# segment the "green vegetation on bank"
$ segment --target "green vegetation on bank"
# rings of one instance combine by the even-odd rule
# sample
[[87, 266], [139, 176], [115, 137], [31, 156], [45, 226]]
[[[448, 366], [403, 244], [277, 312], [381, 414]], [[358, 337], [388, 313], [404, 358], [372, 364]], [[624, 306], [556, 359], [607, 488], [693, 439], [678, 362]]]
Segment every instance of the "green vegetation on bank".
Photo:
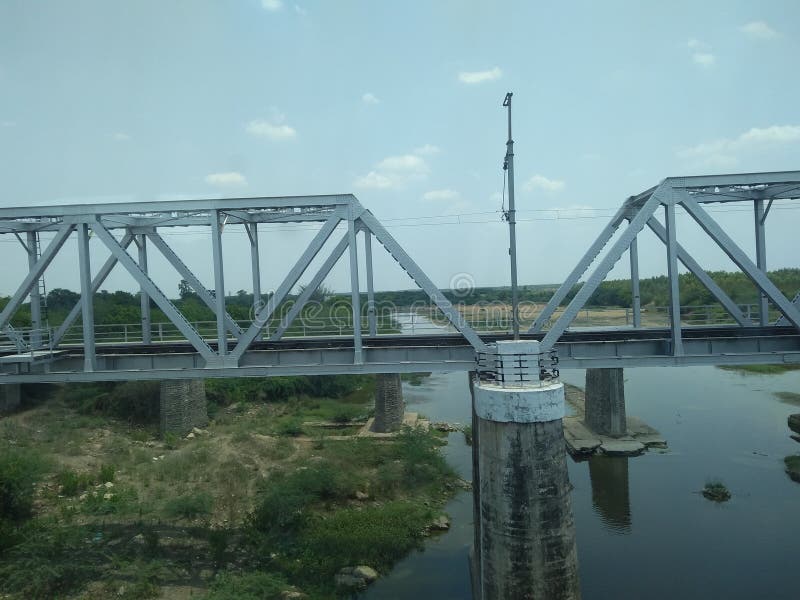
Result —
[[751, 365], [727, 365], [719, 366], [720, 369], [724, 370], [737, 372], [745, 374], [780, 374], [796, 370], [800, 370], [800, 364], [753, 364]]
[[[455, 475], [438, 450], [442, 438], [430, 432], [407, 429], [392, 441], [352, 436], [371, 412], [371, 378], [342, 377], [321, 381], [303, 378], [207, 381], [212, 423], [193, 438], [158, 439], [152, 408], [158, 399], [149, 387], [132, 384], [49, 387], [52, 397], [0, 421], [0, 593], [12, 598], [148, 598], [179, 593], [217, 600], [231, 598], [283, 598], [286, 591], [301, 591], [309, 598], [332, 598], [350, 595], [335, 586], [334, 575], [344, 567], [366, 564], [384, 573], [420, 541], [452, 492]], [[132, 397], [130, 412], [123, 409]]]

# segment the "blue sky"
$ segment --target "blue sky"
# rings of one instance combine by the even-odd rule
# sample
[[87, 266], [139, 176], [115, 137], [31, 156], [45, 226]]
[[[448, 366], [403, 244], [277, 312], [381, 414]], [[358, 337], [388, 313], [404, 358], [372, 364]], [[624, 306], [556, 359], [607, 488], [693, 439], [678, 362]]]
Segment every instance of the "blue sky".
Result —
[[[800, 55], [798, 2], [508, 2], [323, 2], [276, 0], [107, 2], [2, 0], [0, 10], [0, 206], [100, 201], [353, 192], [383, 222], [440, 287], [466, 272], [479, 285], [507, 285], [507, 230], [499, 217], [505, 133], [504, 93], [513, 90], [521, 283], [547, 283], [562, 280], [623, 199], [671, 175], [800, 169], [800, 124], [796, 70]], [[265, 289], [273, 289], [312, 232], [303, 229], [261, 234]], [[797, 266], [797, 211], [782, 207], [768, 221], [769, 267]], [[249, 266], [240, 259], [246, 237], [231, 230], [225, 238], [227, 289], [249, 288]], [[178, 252], [212, 284], [207, 269], [210, 246], [202, 233], [169, 237]], [[677, 235], [707, 268], [732, 268], [682, 216]], [[748, 251], [752, 248], [751, 210], [718, 215]], [[379, 289], [412, 287], [390, 260], [378, 259], [376, 281]], [[663, 274], [666, 260], [657, 245], [642, 243], [642, 274]], [[48, 285], [76, 288], [78, 279], [55, 264]], [[169, 292], [175, 279], [157, 259], [152, 269]], [[347, 281], [346, 265], [336, 269], [328, 284], [343, 290]], [[132, 288], [132, 281], [123, 274], [110, 278], [107, 288]], [[9, 263], [17, 261], [13, 243], [0, 246]], [[622, 260], [613, 275], [628, 276]]]

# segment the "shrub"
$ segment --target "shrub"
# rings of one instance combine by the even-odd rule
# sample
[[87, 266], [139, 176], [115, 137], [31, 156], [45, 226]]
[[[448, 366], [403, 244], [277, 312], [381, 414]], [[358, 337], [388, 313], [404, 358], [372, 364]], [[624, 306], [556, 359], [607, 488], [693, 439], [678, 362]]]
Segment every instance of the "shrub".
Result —
[[379, 506], [365, 507], [359, 510], [354, 509], [340, 510], [324, 519], [320, 518], [309, 522], [300, 539], [298, 575], [320, 582], [328, 581], [340, 568], [350, 565], [368, 564], [379, 570], [388, 570], [394, 562], [405, 556], [408, 551], [419, 546], [424, 527], [432, 517], [430, 509], [411, 502], [395, 501]]
[[33, 500], [34, 484], [43, 474], [48, 466], [41, 454], [29, 449], [23, 450], [14, 448], [10, 446], [5, 446], [0, 449], [0, 521], [5, 520], [16, 522], [26, 519], [31, 515]]
[[298, 436], [304, 433], [302, 422], [296, 417], [288, 417], [280, 420], [276, 425], [276, 432], [281, 435]]
[[270, 535], [290, 534], [304, 523], [308, 517], [308, 509], [316, 503], [346, 499], [356, 487], [347, 471], [335, 468], [329, 463], [320, 463], [307, 468], [300, 469], [290, 474], [277, 474], [265, 483], [259, 493], [259, 501], [252, 517], [253, 525], [259, 532]]
[[241, 575], [233, 575], [229, 573], [222, 573], [214, 581], [205, 600], [279, 600], [285, 597], [283, 593], [289, 586], [281, 574], [263, 572], [254, 572]]
[[194, 519], [199, 516], [210, 514], [213, 504], [213, 499], [211, 495], [204, 492], [193, 494], [189, 494], [168, 500], [165, 506], [165, 512], [169, 517], [176, 518]]

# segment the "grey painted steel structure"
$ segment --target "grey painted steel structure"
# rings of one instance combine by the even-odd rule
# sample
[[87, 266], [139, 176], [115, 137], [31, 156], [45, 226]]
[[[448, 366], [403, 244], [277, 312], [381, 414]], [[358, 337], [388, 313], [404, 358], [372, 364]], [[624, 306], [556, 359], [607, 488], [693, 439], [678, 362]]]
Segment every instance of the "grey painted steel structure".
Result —
[[[0, 210], [0, 233], [15, 234], [28, 252], [29, 271], [0, 314], [0, 328], [17, 350], [0, 352], [0, 383], [319, 374], [475, 370], [475, 357], [499, 336], [479, 336], [383, 226], [351, 195], [333, 195], [39, 207]], [[580, 367], [680, 366], [694, 364], [734, 364], [800, 361], [800, 293], [790, 302], [766, 275], [766, 218], [775, 199], [797, 199], [800, 195], [800, 171], [785, 172], [670, 178], [626, 201], [554, 295], [527, 334], [542, 341], [543, 349], [556, 348], [563, 368]], [[372, 240], [373, 236], [420, 286], [458, 334], [397, 338], [378, 335], [373, 284]], [[775, 325], [765, 325], [767, 309], [760, 300], [759, 323], [753, 324], [677, 240], [675, 207], [683, 208], [747, 275], [782, 316]], [[348, 248], [354, 330], [352, 337], [318, 338], [292, 343], [281, 338]], [[142, 293], [143, 344], [111, 344], [97, 343], [91, 298], [118, 263], [134, 277]], [[634, 328], [608, 328], [587, 338], [568, 328], [593, 292], [626, 250], [630, 254]], [[262, 298], [258, 246], [258, 223], [319, 222], [322, 226], [272, 295]], [[637, 238], [646, 226], [666, 245], [670, 280], [670, 328], [642, 328], [639, 294]], [[244, 226], [250, 240], [255, 319], [245, 330], [228, 314], [225, 308], [222, 227]], [[78, 276], [82, 295], [61, 326], [50, 332], [42, 324], [40, 282], [46, 269], [71, 235], [77, 233], [79, 244]], [[155, 247], [215, 313], [216, 332], [209, 340], [179, 311], [148, 275], [148, 246]], [[681, 324], [677, 268], [679, 261], [695, 274], [739, 325], [736, 333], [729, 328], [687, 327]], [[161, 228], [203, 226], [211, 229], [215, 291], [208, 290], [158, 233]], [[756, 227], [756, 261], [751, 260], [701, 206], [720, 202], [753, 202]], [[264, 333], [264, 327], [324, 248], [334, 246], [274, 332]], [[156, 304], [187, 341], [178, 343], [148, 342], [150, 301]], [[27, 339], [10, 326], [10, 319], [26, 299], [30, 297], [33, 325]], [[92, 279], [89, 232], [112, 253]], [[64, 345], [64, 335], [80, 315], [82, 321], [84, 346]], [[582, 277], [586, 281], [557, 320], [545, 331], [559, 304]], [[367, 290], [360, 288], [358, 234], [363, 232]], [[361, 331], [361, 291], [366, 291], [366, 329]], [[665, 209], [666, 227], [655, 216], [660, 206]], [[337, 244], [328, 241], [335, 231], [345, 230]], [[39, 248], [41, 232], [51, 237], [45, 248]], [[135, 242], [138, 260], [127, 250]]]
[[[800, 196], [800, 171], [780, 172], [666, 178], [658, 185], [628, 199], [607, 225], [529, 329], [530, 333], [542, 332], [560, 304], [582, 277], [587, 276], [584, 284], [543, 338], [543, 349], [552, 348], [573, 321], [581, 309], [626, 250], [630, 252], [634, 319], [634, 326], [641, 326], [638, 272], [637, 236], [647, 225], [666, 246], [670, 297], [671, 345], [674, 356], [684, 355], [680, 317], [679, 283], [677, 261], [682, 262], [715, 297], [739, 324], [744, 327], [752, 325], [735, 304], [677, 241], [675, 214], [676, 207], [682, 207], [750, 279], [760, 291], [760, 325], [767, 325], [769, 301], [783, 314], [776, 325], [790, 323], [800, 330], [800, 315], [797, 296], [793, 302], [788, 300], [769, 279], [766, 270], [766, 243], [765, 220], [774, 200], [797, 200]], [[753, 202], [756, 237], [756, 263], [735, 243], [703, 208], [703, 203]], [[666, 228], [659, 222], [656, 213], [659, 207], [664, 207]], [[620, 228], [621, 233], [609, 250], [602, 252]], [[595, 261], [599, 261], [593, 271], [586, 272]], [[766, 209], [762, 206], [765, 200], [769, 202]]]
[[[0, 383], [24, 376], [25, 380], [122, 379], [152, 378], [152, 373], [166, 369], [179, 369], [182, 377], [199, 368], [205, 376], [242, 374], [250, 361], [251, 347], [262, 339], [264, 327], [280, 304], [286, 299], [337, 228], [344, 222], [347, 231], [269, 339], [277, 342], [348, 247], [354, 324], [351, 348], [337, 351], [337, 361], [347, 352], [348, 371], [373, 368], [365, 363], [361, 326], [361, 293], [358, 270], [359, 258], [357, 238], [363, 231], [367, 266], [367, 337], [377, 336], [373, 282], [372, 237], [380, 242], [462, 335], [473, 352], [486, 350], [486, 344], [379, 222], [351, 195], [266, 198], [40, 207], [0, 210], [0, 233], [37, 235], [41, 232], [56, 232], [53, 238], [37, 260], [31, 260], [29, 273], [0, 314], [0, 329], [16, 344], [18, 352], [0, 357]], [[130, 364], [125, 358], [111, 360], [105, 352], [98, 357], [92, 302], [88, 301], [118, 263], [131, 274], [140, 286], [142, 315], [142, 351], [155, 361], [141, 369], [141, 355]], [[9, 325], [10, 319], [28, 295], [35, 301], [40, 278], [64, 243], [77, 230], [79, 243], [81, 298], [60, 327], [43, 343], [30, 336], [27, 344]], [[258, 247], [257, 223], [282, 223], [320, 221], [321, 228], [272, 295], [262, 303]], [[222, 230], [235, 225], [243, 226], [250, 237], [255, 319], [245, 331], [226, 311]], [[182, 314], [148, 275], [147, 241], [158, 250], [216, 316], [216, 337], [207, 340]], [[214, 291], [209, 291], [159, 234], [160, 228], [202, 226], [210, 227]], [[152, 300], [189, 343], [179, 354], [151, 342], [149, 308]], [[74, 347], [63, 346], [64, 334], [80, 315], [83, 328], [82, 368], [73, 367]], [[95, 276], [91, 277], [89, 244], [90, 232], [112, 253]], [[139, 251], [135, 261], [127, 249], [133, 241]], [[179, 366], [172, 361], [178, 356], [184, 357]], [[38, 331], [43, 323], [34, 323], [33, 331]], [[173, 379], [178, 374], [174, 372], [162, 376]]]

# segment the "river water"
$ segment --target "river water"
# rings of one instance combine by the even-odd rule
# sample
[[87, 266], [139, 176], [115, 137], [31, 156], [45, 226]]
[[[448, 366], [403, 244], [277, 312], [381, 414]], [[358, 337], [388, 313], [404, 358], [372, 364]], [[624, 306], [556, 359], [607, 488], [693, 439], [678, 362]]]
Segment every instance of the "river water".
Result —
[[[583, 599], [765, 598], [776, 599], [800, 598], [797, 558], [800, 554], [800, 484], [791, 481], [783, 469], [783, 457], [800, 451], [800, 445], [788, 437], [787, 416], [800, 408], [782, 402], [773, 393], [783, 391], [800, 391], [800, 370], [778, 375], [741, 374], [709, 367], [633, 368], [625, 370], [627, 412], [658, 429], [668, 441], [669, 449], [630, 458], [597, 457], [581, 462], [569, 462]], [[471, 599], [468, 553], [473, 540], [471, 492], [460, 492], [445, 508], [452, 520], [452, 530], [426, 541], [424, 550], [412, 553], [362, 595], [367, 600]], [[420, 412], [434, 421], [469, 424], [470, 400], [466, 373], [434, 374], [419, 386], [404, 386], [407, 410]], [[461, 433], [451, 433], [444, 453], [462, 477], [471, 481], [471, 452]], [[732, 491], [732, 499], [723, 505], [710, 502], [697, 492], [711, 479], [719, 479]], [[562, 381], [583, 387], [584, 370], [562, 371]]]

